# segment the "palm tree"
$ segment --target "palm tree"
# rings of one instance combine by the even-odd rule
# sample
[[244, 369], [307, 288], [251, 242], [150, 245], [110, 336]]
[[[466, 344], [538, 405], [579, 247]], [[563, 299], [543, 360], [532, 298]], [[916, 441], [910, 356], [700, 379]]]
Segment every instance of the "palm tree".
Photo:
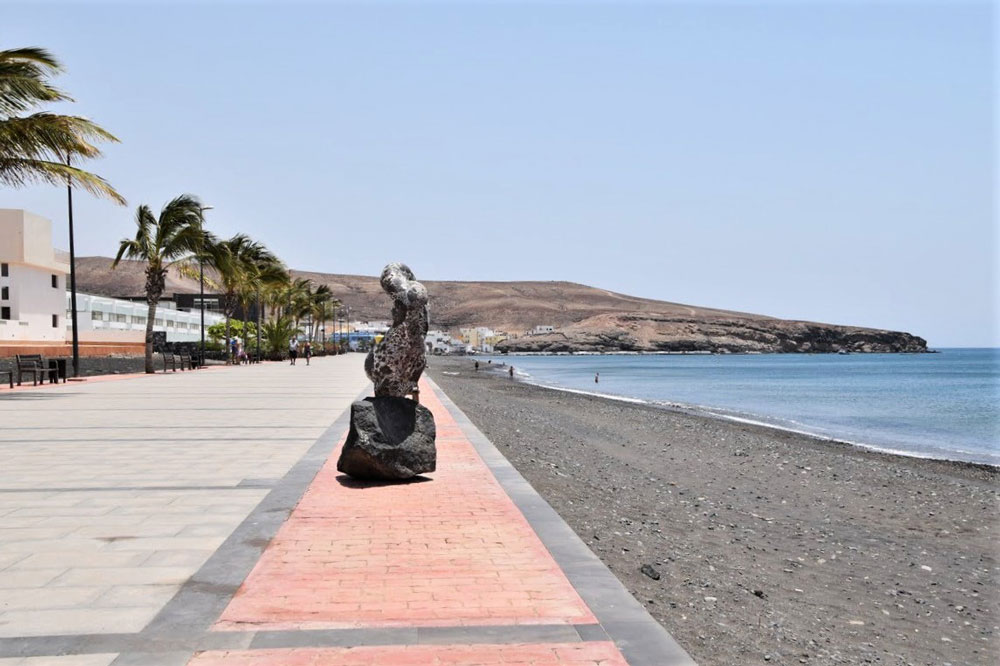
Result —
[[216, 269], [220, 282], [219, 286], [222, 293], [221, 304], [226, 320], [226, 349], [228, 354], [231, 342], [230, 331], [230, 320], [239, 302], [248, 302], [247, 294], [255, 294], [261, 285], [261, 267], [267, 265], [280, 265], [279, 260], [262, 244], [254, 241], [244, 234], [237, 234], [226, 240], [213, 240], [206, 247], [207, 263]]
[[51, 85], [50, 78], [63, 70], [60, 64], [47, 50], [36, 48], [22, 48], [0, 51], [0, 185], [18, 187], [35, 182], [63, 185], [70, 181], [92, 193], [124, 205], [126, 200], [101, 177], [69, 165], [74, 157], [88, 159], [100, 156], [102, 152], [93, 144], [100, 141], [118, 142], [114, 136], [90, 120], [80, 117], [41, 112], [24, 115], [47, 103], [72, 101], [68, 95]]
[[[248, 256], [239, 298], [244, 314], [249, 313], [251, 302], [255, 301], [257, 318], [256, 325], [257, 336], [256, 345], [256, 354], [261, 355], [260, 343], [261, 331], [261, 312], [263, 305], [262, 295], [265, 290], [275, 285], [285, 284], [288, 280], [288, 273], [283, 263], [261, 246], [257, 246], [264, 250], [255, 252]], [[245, 346], [249, 346], [248, 341], [244, 341]]]
[[263, 327], [263, 332], [267, 345], [268, 352], [273, 356], [280, 356], [288, 347], [290, 339], [300, 333], [299, 329], [295, 325], [291, 318], [287, 316], [279, 316], [265, 323]]
[[153, 329], [157, 305], [164, 291], [167, 272], [171, 266], [191, 261], [203, 247], [205, 240], [201, 202], [194, 196], [185, 194], [174, 199], [164, 206], [157, 219], [147, 205], [140, 205], [136, 212], [137, 231], [135, 237], [122, 239], [112, 267], [117, 267], [123, 257], [146, 262], [146, 275], [145, 288], [148, 307], [145, 341], [145, 373], [153, 373]]
[[328, 309], [328, 304], [334, 300], [330, 287], [324, 284], [319, 286], [310, 293], [309, 312], [312, 316], [312, 325], [308, 334], [310, 342], [314, 342], [315, 337], [318, 333], [320, 327], [320, 323], [325, 320]]

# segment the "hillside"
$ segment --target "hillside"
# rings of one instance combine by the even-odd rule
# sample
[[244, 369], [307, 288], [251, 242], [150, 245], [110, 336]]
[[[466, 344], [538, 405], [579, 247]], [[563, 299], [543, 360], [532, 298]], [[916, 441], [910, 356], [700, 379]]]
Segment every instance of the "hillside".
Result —
[[[430, 326], [456, 332], [462, 327], [485, 326], [510, 332], [522, 332], [540, 324], [554, 326], [561, 330], [545, 336], [523, 336], [504, 344], [507, 351], [758, 351], [762, 352], [825, 351], [926, 351], [926, 341], [906, 333], [797, 321], [633, 297], [575, 283], [530, 281], [506, 282], [423, 281], [430, 294]], [[351, 310], [351, 320], [384, 320], [389, 317], [389, 301], [380, 289], [377, 277], [330, 274], [292, 270], [293, 275], [329, 286], [335, 297]], [[143, 264], [125, 261], [113, 272], [107, 257], [82, 257], [77, 259], [78, 286], [81, 291], [114, 297], [142, 296], [144, 287]], [[165, 293], [197, 293], [198, 282], [171, 271]]]

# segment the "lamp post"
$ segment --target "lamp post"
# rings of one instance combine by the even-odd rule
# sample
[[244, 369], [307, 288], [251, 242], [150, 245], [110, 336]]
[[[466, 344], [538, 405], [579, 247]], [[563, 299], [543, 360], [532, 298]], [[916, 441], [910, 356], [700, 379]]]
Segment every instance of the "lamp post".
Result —
[[[205, 249], [203, 246], [199, 254], [200, 290], [200, 319], [201, 341], [201, 348], [200, 367], [204, 367], [206, 350], [205, 345], [205, 304], [204, 281], [204, 253]], [[203, 215], [205, 211], [215, 208], [212, 206], [205, 206], [200, 208]]]
[[[70, 268], [71, 319], [72, 325], [72, 355], [73, 377], [79, 379], [79, 349], [76, 284], [75, 279], [75, 255], [74, 236], [72, 190], [72, 181], [71, 176], [67, 176], [68, 214], [69, 240]], [[67, 152], [66, 161], [67, 167], [71, 165], [71, 155]]]

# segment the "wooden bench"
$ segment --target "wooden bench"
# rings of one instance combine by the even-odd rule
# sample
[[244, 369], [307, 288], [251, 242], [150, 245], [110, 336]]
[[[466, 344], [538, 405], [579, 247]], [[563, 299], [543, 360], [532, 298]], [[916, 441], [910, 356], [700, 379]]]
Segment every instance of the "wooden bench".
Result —
[[5, 375], [7, 375], [8, 380], [10, 388], [13, 389], [14, 387], [14, 371], [10, 370], [4, 370], [0, 372], [0, 379]]
[[16, 368], [17, 374], [17, 384], [21, 386], [23, 374], [29, 372], [32, 374], [33, 386], [37, 386], [40, 381], [43, 385], [47, 374], [51, 383], [58, 383], [58, 368], [45, 365], [42, 355], [34, 354], [32, 355], [15, 355]]

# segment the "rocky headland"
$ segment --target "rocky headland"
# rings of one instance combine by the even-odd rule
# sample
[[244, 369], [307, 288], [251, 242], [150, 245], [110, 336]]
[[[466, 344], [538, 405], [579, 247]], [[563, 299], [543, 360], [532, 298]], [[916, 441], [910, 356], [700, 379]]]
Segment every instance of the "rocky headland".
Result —
[[577, 322], [551, 333], [524, 336], [499, 343], [498, 352], [700, 352], [723, 353], [816, 353], [927, 352], [925, 339], [903, 332], [768, 318], [711, 315], [691, 316], [637, 312], [599, 315]]

